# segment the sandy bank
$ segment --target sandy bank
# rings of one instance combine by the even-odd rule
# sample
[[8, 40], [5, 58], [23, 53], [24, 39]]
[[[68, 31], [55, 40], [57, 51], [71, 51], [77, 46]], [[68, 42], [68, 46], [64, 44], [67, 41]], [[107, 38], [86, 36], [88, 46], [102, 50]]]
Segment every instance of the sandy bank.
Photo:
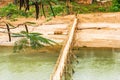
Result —
[[[78, 15], [79, 21], [77, 28], [77, 31], [75, 39], [75, 46], [78, 47], [107, 47], [120, 48], [120, 13], [97, 13], [93, 14], [84, 14]], [[58, 17], [54, 18], [50, 21], [45, 21], [45, 19], [39, 20], [38, 21], [31, 19], [25, 19], [27, 22], [27, 20], [29, 21], [30, 20], [37, 23], [37, 27], [33, 26], [29, 26], [29, 31], [32, 32], [37, 32], [42, 33], [44, 37], [54, 40], [59, 43], [62, 44], [64, 44], [63, 43], [67, 37], [68, 34], [72, 24], [74, 16], [73, 15], [69, 15], [69, 16]], [[13, 45], [15, 41], [19, 39], [20, 38], [12, 38], [12, 42], [8, 42], [8, 39], [7, 30], [3, 29], [0, 29], [0, 45], [9, 45], [7, 46]], [[23, 30], [25, 30], [24, 26], [20, 26], [20, 27], [10, 31], [12, 32], [10, 33], [17, 33]], [[16, 24], [21, 23], [19, 20], [15, 22], [12, 22], [12, 24]], [[2, 24], [1, 27], [4, 27]], [[58, 33], [59, 33], [60, 31], [60, 34], [55, 34]], [[23, 23], [23, 20], [22, 21]]]

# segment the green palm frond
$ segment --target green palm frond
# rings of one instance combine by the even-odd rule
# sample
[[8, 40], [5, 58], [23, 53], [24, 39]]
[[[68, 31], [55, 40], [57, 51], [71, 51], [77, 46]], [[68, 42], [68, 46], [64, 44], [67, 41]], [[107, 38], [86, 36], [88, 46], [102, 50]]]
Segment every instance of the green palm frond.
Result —
[[20, 40], [15, 42], [14, 47], [14, 52], [20, 51], [21, 50], [25, 48], [28, 48], [26, 47], [30, 44], [29, 43], [27, 38], [24, 38], [20, 39]]
[[43, 34], [39, 33], [28, 33], [35, 36], [39, 35], [38, 36]]
[[47, 39], [41, 36], [38, 37], [38, 38], [41, 43], [46, 44], [53, 45], [53, 43], [55, 44], [57, 43], [52, 40], [48, 39]]
[[25, 34], [29, 34], [25, 31], [21, 31], [20, 34], [27, 35]]
[[12, 37], [24, 37], [28, 34], [26, 33], [28, 32], [22, 31], [19, 33], [14, 33], [13, 32]]
[[40, 43], [38, 37], [36, 36], [31, 35], [30, 37], [29, 35], [30, 40], [30, 44], [33, 49], [35, 49], [40, 48], [44, 46], [44, 44]]
[[24, 49], [22, 48], [27, 48], [25, 47], [29, 45], [32, 49], [38, 49], [47, 45], [50, 45], [57, 44], [55, 41], [42, 37], [40, 33], [28, 33], [24, 31], [20, 32], [22, 33], [13, 34], [15, 38], [16, 37], [25, 37], [19, 40], [20, 41], [15, 42], [15, 46], [14, 51], [18, 51]]
[[13, 32], [12, 37], [24, 37], [24, 35], [19, 33], [14, 33]]

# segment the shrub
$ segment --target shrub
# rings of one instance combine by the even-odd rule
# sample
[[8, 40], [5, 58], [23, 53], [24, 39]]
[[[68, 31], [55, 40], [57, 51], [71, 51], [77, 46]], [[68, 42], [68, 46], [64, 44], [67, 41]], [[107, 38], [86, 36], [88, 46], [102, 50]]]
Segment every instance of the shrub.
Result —
[[23, 10], [19, 10], [17, 6], [11, 3], [11, 4], [8, 5], [0, 9], [0, 15], [1, 17], [14, 18], [21, 16], [27, 17], [32, 15], [33, 11], [27, 12], [26, 12]]
[[120, 11], [120, 0], [113, 0], [113, 4], [110, 10], [114, 12]]
[[112, 12], [115, 12], [120, 11], [119, 7], [117, 6], [112, 6], [111, 9]]
[[[60, 15], [64, 10], [65, 9], [64, 6], [59, 5], [55, 5], [54, 7], [53, 5], [53, 9], [56, 15]], [[49, 10], [49, 12], [50, 12], [50, 11]], [[52, 13], [51, 12], [51, 14], [52, 14]]]
[[107, 10], [103, 7], [101, 7], [97, 9], [100, 10], [98, 11], [104, 12]]

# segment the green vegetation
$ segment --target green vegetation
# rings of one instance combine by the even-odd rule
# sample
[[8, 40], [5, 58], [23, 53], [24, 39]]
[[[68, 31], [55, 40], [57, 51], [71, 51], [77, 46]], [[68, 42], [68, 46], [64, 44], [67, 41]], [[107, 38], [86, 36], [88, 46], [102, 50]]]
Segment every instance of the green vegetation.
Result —
[[[19, 6], [21, 11], [22, 7], [26, 8], [25, 9], [25, 11], [29, 11], [30, 10], [30, 6], [34, 6], [35, 7], [36, 19], [40, 18], [39, 17], [39, 13], [42, 12], [45, 18], [46, 16], [45, 8], [47, 5], [47, 10], [48, 8], [52, 11], [51, 12], [55, 18], [55, 14], [52, 7], [52, 2], [54, 1], [48, 0], [18, 0], [20, 1], [20, 5]], [[40, 12], [40, 10], [41, 10], [41, 11]]]
[[5, 17], [9, 19], [11, 19], [19, 17], [29, 17], [33, 16], [34, 10], [32, 9], [28, 12], [23, 11], [25, 10], [19, 10], [17, 6], [11, 3], [11, 4], [8, 5], [0, 9], [0, 17]]
[[[99, 12], [116, 12], [120, 11], [120, 0], [112, 0], [114, 1], [109, 4], [110, 3], [104, 3], [104, 5], [100, 5], [99, 3], [95, 2], [94, 3], [89, 5], [87, 4], [78, 4], [77, 2], [71, 1], [70, 5], [71, 3], [71, 6], [69, 7], [67, 6], [64, 0], [63, 1], [53, 0], [47, 1], [49, 0], [43, 0], [40, 2], [39, 0], [37, 1], [32, 0], [34, 1], [29, 0], [31, 1], [28, 3], [22, 3], [20, 6], [12, 4], [12, 3], [0, 9], [0, 17], [8, 17], [6, 18], [11, 19], [19, 17], [34, 17], [36, 14], [36, 19], [40, 16], [51, 17], [49, 16], [62, 15], [66, 15], [67, 13], [74, 14], [88, 13]], [[22, 8], [23, 6], [24, 8], [24, 9]], [[22, 5], [27, 5], [25, 6]], [[28, 5], [29, 3], [29, 7]]]
[[113, 4], [111, 8], [111, 11], [115, 12], [120, 11], [120, 0], [113, 0]]
[[[21, 24], [19, 24], [16, 26], [12, 25], [11, 23], [2, 21], [3, 22], [0, 22], [1, 23], [4, 23], [6, 26], [7, 27], [2, 29], [7, 29], [8, 36], [9, 38], [9, 42], [13, 41], [12, 40], [11, 37], [21, 37], [20, 40], [16, 41], [14, 47], [14, 52], [17, 52], [18, 50], [18, 52], [26, 49], [27, 48], [31, 47], [33, 49], [38, 49], [47, 45], [48, 46], [49, 45], [58, 44], [52, 40], [48, 39], [43, 37], [42, 34], [38, 33], [29, 33], [28, 27], [26, 26], [30, 25], [34, 25], [36, 23], [32, 22], [25, 22]], [[13, 35], [10, 31], [10, 29], [14, 29], [20, 26], [22, 26], [20, 25], [25, 26], [25, 30], [27, 31], [22, 31], [19, 33], [13, 33]]]
[[25, 31], [20, 32], [22, 33], [18, 33], [11, 35], [14, 37], [24, 37], [19, 40], [15, 42], [14, 51], [15, 52], [19, 51], [24, 50], [30, 46], [32, 49], [38, 49], [45, 46], [46, 45], [52, 45], [56, 43], [56, 42], [53, 41], [49, 39], [42, 37], [40, 33], [29, 33]]

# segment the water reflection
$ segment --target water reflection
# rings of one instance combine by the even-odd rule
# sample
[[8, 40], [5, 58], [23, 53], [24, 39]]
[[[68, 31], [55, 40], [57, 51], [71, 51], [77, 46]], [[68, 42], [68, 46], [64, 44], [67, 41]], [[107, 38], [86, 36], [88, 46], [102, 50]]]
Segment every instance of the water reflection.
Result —
[[112, 49], [96, 48], [81, 48], [78, 52], [78, 50], [73, 52], [77, 53], [77, 55], [79, 58], [78, 57], [79, 61], [79, 64], [77, 66], [75, 71], [76, 71], [73, 77], [74, 77], [74, 80], [120, 80], [120, 76], [119, 78], [120, 72], [120, 49]]

